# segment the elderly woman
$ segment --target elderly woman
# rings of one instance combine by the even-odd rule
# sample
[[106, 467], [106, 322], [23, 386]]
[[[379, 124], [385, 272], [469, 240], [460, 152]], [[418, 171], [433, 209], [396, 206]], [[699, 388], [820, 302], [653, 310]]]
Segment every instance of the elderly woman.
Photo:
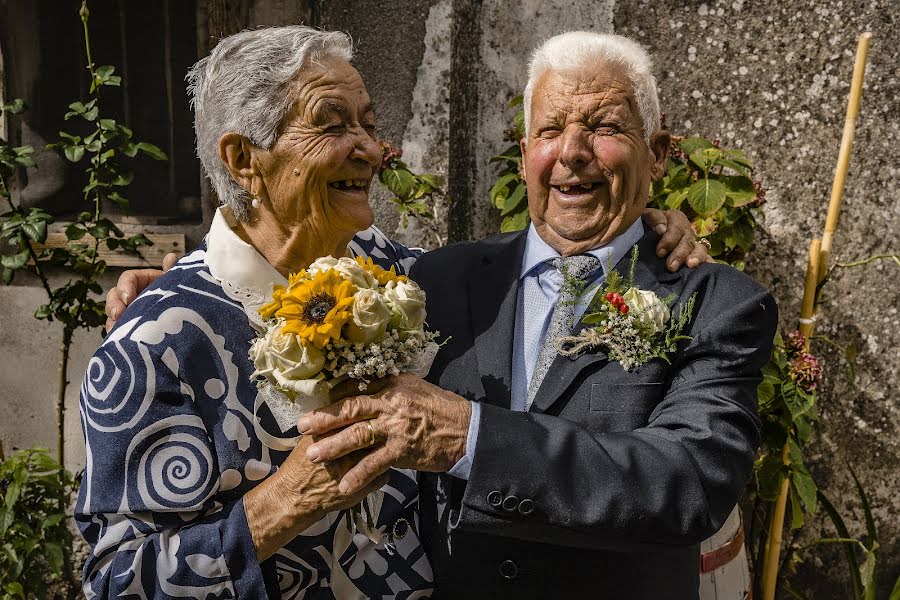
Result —
[[[373, 485], [386, 491], [375, 522], [386, 538], [377, 544], [352, 530], [346, 510], [372, 488], [350, 496], [339, 493], [338, 484], [350, 463], [313, 464], [305, 459], [306, 438], [279, 428], [252, 379], [248, 349], [261, 322], [257, 312], [274, 286], [323, 255], [371, 257], [377, 264], [404, 273], [416, 256], [375, 229], [367, 191], [381, 161], [370, 100], [358, 72], [350, 65], [351, 43], [347, 35], [294, 26], [244, 32], [225, 39], [190, 72], [199, 156], [223, 205], [218, 209], [204, 244], [184, 257], [140, 297], [130, 288], [130, 306], [111, 301], [110, 316], [119, 318], [90, 363], [82, 388], [81, 409], [88, 459], [76, 509], [76, 520], [91, 549], [83, 577], [87, 597], [260, 597], [413, 598], [429, 596], [433, 574], [419, 542], [416, 479], [411, 471], [393, 470]], [[129, 274], [121, 286], [145, 285], [148, 278]], [[670, 251], [682, 238], [674, 234], [663, 241]], [[109, 298], [117, 301], [122, 290], [114, 289]], [[686, 226], [683, 214], [671, 217]], [[662, 225], [666, 216], [651, 216]]]

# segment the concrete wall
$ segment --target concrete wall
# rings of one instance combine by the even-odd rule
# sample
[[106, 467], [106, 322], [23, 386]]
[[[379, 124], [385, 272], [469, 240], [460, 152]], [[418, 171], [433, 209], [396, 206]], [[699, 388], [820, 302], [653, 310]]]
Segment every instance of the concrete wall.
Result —
[[[298, 8], [290, 2], [257, 0], [249, 14], [261, 23], [297, 14], [325, 28], [348, 30], [358, 43], [357, 64], [377, 105], [380, 135], [404, 146], [404, 159], [414, 168], [444, 175], [455, 202], [442, 210], [453, 238], [482, 237], [497, 230], [497, 221], [486, 194], [496, 171], [486, 160], [506, 146], [501, 136], [512, 116], [505, 103], [522, 90], [528, 49], [545, 37], [573, 28], [624, 33], [647, 45], [656, 58], [663, 111], [673, 132], [702, 134], [741, 148], [754, 160], [769, 195], [757, 248], [748, 261], [751, 273], [776, 293], [786, 328], [796, 325], [808, 240], [821, 231], [842, 126], [857, 34], [868, 29], [875, 33], [842, 218], [834, 249], [845, 260], [900, 249], [894, 236], [900, 229], [900, 192], [895, 184], [899, 164], [891, 145], [900, 135], [900, 33], [900, 3], [890, 0], [783, 1], [591, 0], [318, 0]], [[829, 290], [830, 303], [821, 315], [817, 331], [844, 345], [855, 341], [859, 349], [855, 383], [849, 383], [841, 355], [818, 342], [829, 373], [821, 392], [822, 420], [810, 449], [810, 466], [819, 484], [848, 516], [852, 532], [862, 534], [859, 507], [844, 461], [853, 465], [868, 490], [881, 530], [883, 587], [900, 573], [900, 473], [895, 467], [900, 458], [897, 349], [900, 336], [898, 266], [882, 264], [837, 274]], [[0, 437], [8, 445], [54, 444], [53, 407], [58, 337], [52, 328], [29, 317], [41, 291], [31, 285], [0, 289], [0, 347], [5, 358], [0, 364]], [[844, 567], [837, 549], [818, 547], [799, 568], [796, 585], [816, 591], [819, 598], [846, 597]], [[77, 468], [82, 458], [77, 420], [77, 383], [69, 389], [70, 468]], [[80, 335], [70, 368], [76, 383], [98, 337]], [[380, 190], [373, 195], [379, 225], [394, 232], [399, 223]], [[833, 533], [818, 516], [796, 541], [802, 544]], [[396, 234], [409, 243], [429, 244], [423, 232], [414, 227]]]

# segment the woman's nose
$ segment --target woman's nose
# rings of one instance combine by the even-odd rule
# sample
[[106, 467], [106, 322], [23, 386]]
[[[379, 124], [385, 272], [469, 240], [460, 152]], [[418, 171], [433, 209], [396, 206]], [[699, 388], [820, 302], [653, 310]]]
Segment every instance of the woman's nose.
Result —
[[353, 153], [353, 157], [363, 160], [371, 166], [376, 167], [381, 164], [382, 158], [382, 152], [380, 144], [366, 131], [360, 127], [356, 137], [356, 142]]

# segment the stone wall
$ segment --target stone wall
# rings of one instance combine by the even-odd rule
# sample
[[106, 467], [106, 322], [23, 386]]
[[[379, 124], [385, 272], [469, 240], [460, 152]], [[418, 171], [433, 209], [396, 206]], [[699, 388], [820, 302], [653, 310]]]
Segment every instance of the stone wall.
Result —
[[[757, 246], [747, 269], [775, 293], [786, 328], [796, 325], [808, 240], [821, 231], [840, 139], [857, 35], [866, 29], [875, 33], [841, 222], [834, 252], [844, 261], [899, 249], [900, 243], [890, 235], [900, 231], [900, 192], [893, 182], [900, 166], [890, 144], [900, 136], [900, 4], [892, 0], [800, 0], [790, 3], [772, 0], [600, 0], [318, 0], [308, 3], [279, 0], [245, 0], [247, 26], [305, 19], [324, 28], [347, 30], [357, 42], [357, 65], [376, 104], [380, 135], [402, 146], [411, 168], [444, 176], [454, 201], [441, 209], [453, 239], [483, 237], [497, 230], [497, 219], [486, 195], [496, 172], [487, 160], [504, 147], [503, 134], [512, 116], [505, 104], [524, 87], [528, 50], [545, 37], [573, 28], [626, 34], [646, 45], [655, 56], [663, 109], [674, 133], [698, 133], [741, 148], [753, 159], [769, 195]], [[837, 273], [829, 289], [830, 302], [819, 319], [818, 332], [843, 345], [855, 342], [859, 349], [854, 383], [849, 383], [842, 354], [817, 341], [830, 373], [821, 390], [822, 421], [810, 450], [810, 466], [817, 481], [847, 516], [852, 533], [862, 534], [858, 502], [844, 461], [852, 464], [869, 492], [881, 530], [883, 587], [900, 572], [900, 472], [894, 467], [900, 459], [897, 350], [900, 334], [896, 265], [880, 264]], [[0, 438], [9, 445], [54, 444], [53, 410], [58, 336], [52, 328], [29, 317], [41, 291], [25, 281], [15, 288], [0, 288], [0, 347], [6, 360], [0, 362]], [[838, 549], [818, 547], [800, 567], [796, 583], [823, 598], [849, 597], [841, 585], [847, 579]], [[83, 458], [77, 415], [77, 383], [98, 337], [80, 335], [70, 370], [75, 384], [69, 390], [69, 468], [78, 468]], [[414, 224], [402, 232], [382, 190], [373, 194], [378, 223], [410, 244], [431, 244]], [[816, 516], [797, 541], [803, 543], [834, 533]]]

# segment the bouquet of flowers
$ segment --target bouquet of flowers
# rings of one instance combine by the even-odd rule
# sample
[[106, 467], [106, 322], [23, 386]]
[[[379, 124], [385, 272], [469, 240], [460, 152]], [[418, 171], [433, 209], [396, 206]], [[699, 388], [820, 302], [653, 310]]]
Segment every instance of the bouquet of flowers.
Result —
[[[669, 363], [668, 354], [675, 351], [678, 341], [692, 339], [682, 333], [692, 316], [696, 294], [692, 295], [680, 308], [676, 318], [672, 319], [670, 308], [678, 297], [673, 294], [663, 299], [652, 291], [639, 289], [633, 285], [634, 271], [637, 263], [638, 253], [636, 248], [632, 251], [630, 268], [627, 277], [623, 278], [617, 271], [610, 269], [603, 285], [598, 287], [581, 322], [587, 326], [576, 335], [563, 337], [558, 341], [560, 354], [568, 356], [593, 348], [606, 347], [610, 361], [619, 361], [626, 371], [657, 357]], [[578, 281], [564, 280], [564, 285], [579, 285]]]
[[[439, 333], [425, 331], [425, 294], [415, 282], [373, 263], [372, 259], [327, 256], [316, 260], [305, 270], [290, 275], [287, 286], [275, 286], [271, 301], [258, 310], [266, 326], [249, 350], [255, 369], [253, 377], [283, 431], [290, 429], [301, 415], [331, 403], [330, 390], [348, 379], [357, 380], [360, 392], [373, 380], [405, 372], [426, 376], [439, 347], [434, 341]], [[379, 502], [377, 494], [364, 500], [363, 511], [354, 513], [355, 525], [375, 541], [379, 540], [371, 514]]]

